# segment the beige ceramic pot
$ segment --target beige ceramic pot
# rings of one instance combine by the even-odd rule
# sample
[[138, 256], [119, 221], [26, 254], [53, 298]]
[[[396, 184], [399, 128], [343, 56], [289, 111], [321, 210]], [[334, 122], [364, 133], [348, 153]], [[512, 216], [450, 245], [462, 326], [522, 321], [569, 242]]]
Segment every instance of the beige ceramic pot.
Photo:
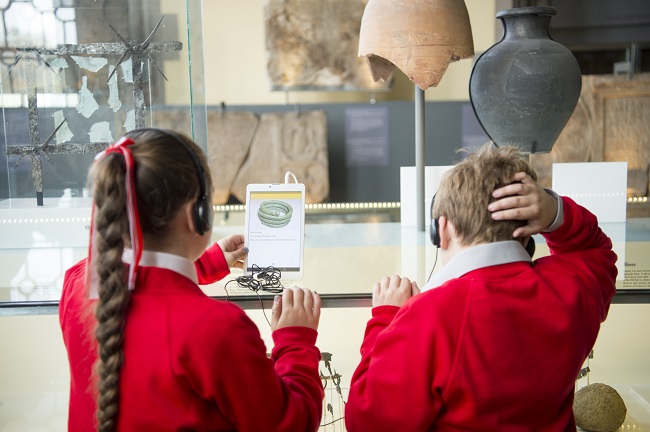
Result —
[[450, 62], [473, 56], [474, 50], [470, 23], [467, 9], [463, 0], [369, 0], [363, 14], [360, 31], [359, 56], [367, 56], [374, 81], [389, 79], [395, 66], [403, 72], [417, 85], [424, 90], [439, 83]]

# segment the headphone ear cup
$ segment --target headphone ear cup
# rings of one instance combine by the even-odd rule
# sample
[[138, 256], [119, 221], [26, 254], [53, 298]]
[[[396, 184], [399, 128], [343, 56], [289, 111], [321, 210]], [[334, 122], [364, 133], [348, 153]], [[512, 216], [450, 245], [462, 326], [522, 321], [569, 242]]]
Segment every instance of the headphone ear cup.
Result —
[[[437, 218], [432, 217], [430, 225], [430, 237], [432, 244], [436, 247], [440, 248], [440, 243], [439, 226]], [[433, 211], [436, 195], [435, 193], [431, 199], [430, 214], [433, 214]]]
[[440, 246], [440, 239], [438, 222], [437, 218], [433, 218], [431, 219], [430, 230], [430, 237], [431, 241], [434, 246], [439, 248]]
[[202, 235], [211, 228], [210, 218], [210, 212], [208, 206], [207, 201], [203, 199], [199, 199], [194, 205], [193, 210], [193, 216], [195, 228], [197, 234]]

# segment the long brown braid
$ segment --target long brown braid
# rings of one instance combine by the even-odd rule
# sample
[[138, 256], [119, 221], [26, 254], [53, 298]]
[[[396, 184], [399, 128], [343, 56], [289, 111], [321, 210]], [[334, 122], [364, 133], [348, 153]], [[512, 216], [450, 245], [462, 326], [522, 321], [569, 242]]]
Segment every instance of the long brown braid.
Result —
[[[129, 235], [129, 227], [126, 207], [125, 168], [124, 156], [117, 154], [109, 154], [96, 162], [90, 172], [96, 209], [95, 214], [94, 261], [99, 279], [99, 297], [95, 313], [97, 324], [95, 333], [98, 344], [99, 357], [96, 367], [98, 378], [97, 419], [99, 432], [111, 432], [116, 429], [119, 406], [119, 390], [120, 370], [124, 360], [124, 328], [130, 296], [126, 281], [126, 270], [121, 258]], [[145, 129], [127, 134], [135, 143], [130, 148], [135, 161], [135, 179], [138, 210], [146, 248], [148, 243], [156, 246], [166, 243], [171, 221], [183, 205], [197, 197], [199, 193], [199, 181], [196, 168], [186, 148], [176, 141], [182, 139], [194, 150], [204, 169], [206, 186], [211, 190], [211, 180], [205, 157], [199, 147], [184, 135], [156, 129]]]

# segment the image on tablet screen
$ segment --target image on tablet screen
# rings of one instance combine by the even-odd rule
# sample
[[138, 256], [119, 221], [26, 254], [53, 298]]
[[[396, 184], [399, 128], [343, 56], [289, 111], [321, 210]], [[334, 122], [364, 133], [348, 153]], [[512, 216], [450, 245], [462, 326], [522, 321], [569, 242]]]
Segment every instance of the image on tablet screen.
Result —
[[269, 192], [253, 191], [249, 195], [247, 216], [248, 236], [247, 240], [249, 251], [247, 262], [247, 270], [251, 272], [253, 264], [261, 267], [273, 266], [282, 271], [299, 271], [301, 263], [302, 215], [302, 193], [298, 191], [273, 191]]

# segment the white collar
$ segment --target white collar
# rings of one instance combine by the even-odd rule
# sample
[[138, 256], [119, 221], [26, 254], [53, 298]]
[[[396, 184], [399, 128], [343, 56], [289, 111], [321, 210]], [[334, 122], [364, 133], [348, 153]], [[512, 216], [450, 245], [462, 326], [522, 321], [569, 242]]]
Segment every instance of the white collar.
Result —
[[[140, 259], [139, 265], [145, 267], [154, 267], [167, 269], [183, 275], [195, 283], [198, 283], [198, 278], [196, 272], [195, 264], [191, 261], [183, 257], [176, 255], [167, 253], [144, 250]], [[133, 263], [133, 251], [129, 248], [125, 248], [123, 252], [122, 259], [124, 263], [129, 264]]]
[[425, 285], [422, 290], [423, 291], [438, 287], [451, 279], [460, 277], [469, 272], [481, 268], [521, 261], [532, 262], [531, 258], [519, 241], [513, 240], [483, 244], [471, 247], [460, 252], [456, 255], [435, 274]]

